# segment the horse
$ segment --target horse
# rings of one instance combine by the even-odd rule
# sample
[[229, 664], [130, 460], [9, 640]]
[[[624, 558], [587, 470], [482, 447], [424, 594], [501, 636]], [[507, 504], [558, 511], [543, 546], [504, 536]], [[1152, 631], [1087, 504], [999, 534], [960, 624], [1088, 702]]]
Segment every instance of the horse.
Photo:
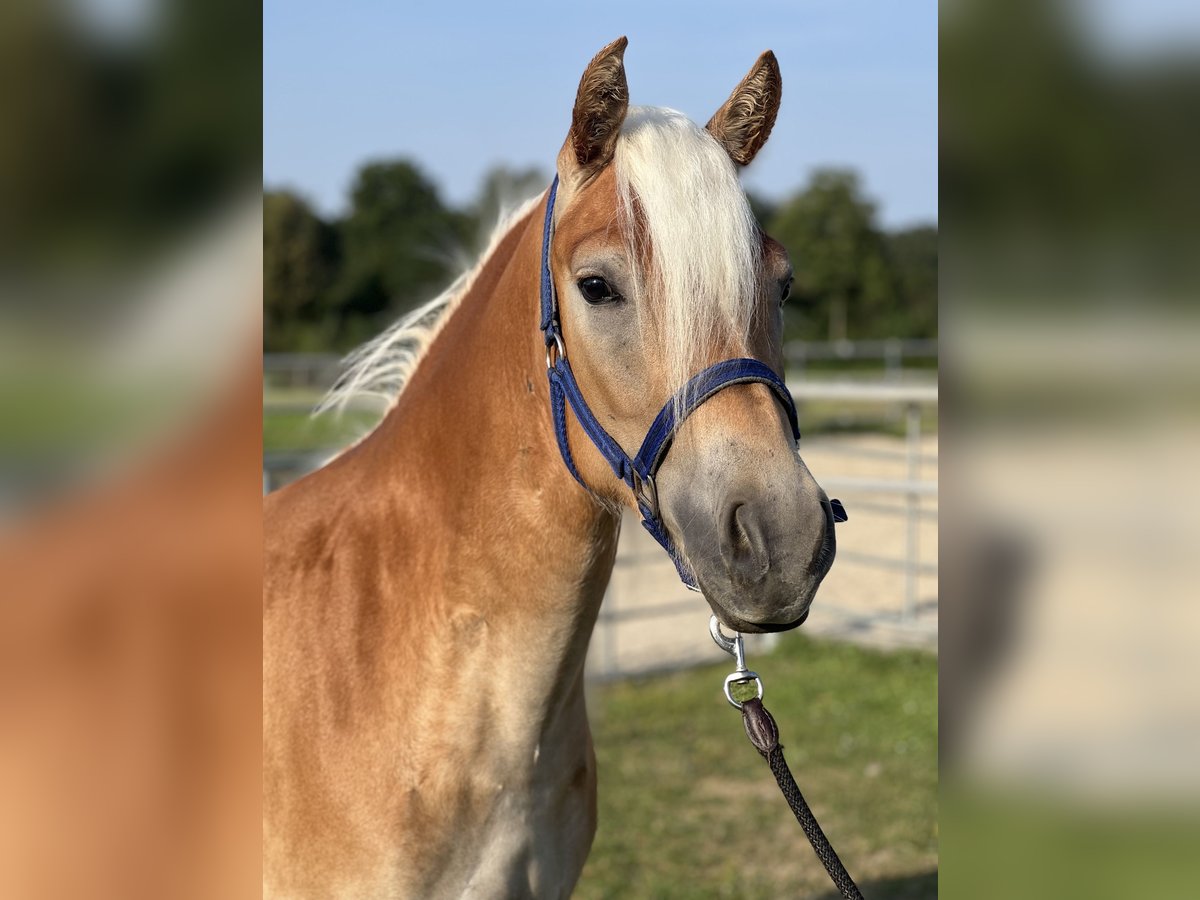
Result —
[[[775, 374], [782, 369], [782, 312], [793, 275], [786, 251], [759, 228], [737, 177], [766, 142], [779, 110], [782, 80], [774, 54], [765, 52], [703, 129], [670, 109], [629, 106], [622, 37], [598, 52], [583, 72], [553, 186], [502, 223], [473, 271], [354, 355], [335, 396], [376, 391], [391, 397], [389, 410], [375, 429], [329, 464], [265, 499], [263, 635], [263, 863], [264, 897], [566, 897], [579, 878], [595, 832], [597, 773], [585, 705], [583, 662], [614, 560], [622, 508], [640, 512], [724, 625], [742, 632], [781, 631], [802, 623], [835, 552], [830, 503], [799, 456], [791, 399]], [[673, 423], [651, 471], [615, 478], [613, 454], [626, 459], [649, 424]], [[733, 359], [736, 370], [702, 398], [679, 389]]]

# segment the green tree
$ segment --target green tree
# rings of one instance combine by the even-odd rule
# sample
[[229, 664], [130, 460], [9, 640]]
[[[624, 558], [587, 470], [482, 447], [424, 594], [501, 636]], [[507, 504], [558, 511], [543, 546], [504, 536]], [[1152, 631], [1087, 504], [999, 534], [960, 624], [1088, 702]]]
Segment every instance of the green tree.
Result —
[[461, 248], [468, 243], [473, 222], [469, 215], [446, 208], [432, 182], [410, 161], [371, 162], [359, 170], [351, 190], [351, 212], [339, 224], [343, 254], [343, 269], [333, 298], [340, 317], [339, 344], [348, 345], [376, 332], [398, 315], [431, 297], [451, 280]]
[[900, 306], [900, 286], [895, 270], [887, 256], [884, 238], [875, 224], [875, 206], [862, 196], [858, 175], [850, 170], [828, 169], [816, 171], [808, 187], [782, 206], [769, 224], [768, 231], [789, 250], [796, 273], [792, 302], [786, 308], [788, 336], [809, 339], [838, 339], [888, 336], [892, 325], [890, 318]]
[[337, 235], [334, 228], [317, 216], [301, 198], [287, 191], [269, 191], [264, 193], [263, 248], [263, 276], [264, 350], [271, 351], [317, 350], [326, 349], [331, 336], [333, 311], [330, 306], [329, 294], [337, 273], [338, 261]]
[[477, 199], [469, 211], [474, 220], [476, 234], [470, 250], [475, 254], [482, 252], [499, 218], [525, 200], [543, 192], [549, 185], [550, 179], [540, 168], [512, 169], [502, 165], [493, 167], [485, 174]]
[[897, 336], [924, 338], [937, 336], [938, 330], [938, 230], [936, 226], [919, 226], [891, 233], [886, 236], [887, 250], [899, 277], [903, 301], [901, 314], [897, 320]]
[[751, 210], [759, 224], [763, 226], [772, 221], [778, 213], [780, 207], [779, 203], [763, 195], [751, 190], [747, 190], [746, 194]]

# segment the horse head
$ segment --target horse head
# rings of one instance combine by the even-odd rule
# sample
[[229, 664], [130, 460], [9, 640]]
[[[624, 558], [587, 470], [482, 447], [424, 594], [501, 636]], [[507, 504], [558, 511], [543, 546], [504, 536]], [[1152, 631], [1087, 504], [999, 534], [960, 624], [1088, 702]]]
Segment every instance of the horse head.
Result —
[[[625, 38], [602, 49], [582, 74], [568, 135], [557, 159], [558, 183], [547, 262], [557, 297], [557, 325], [578, 386], [597, 422], [630, 455], [665, 406], [684, 403], [679, 390], [693, 376], [720, 361], [751, 362], [782, 373], [782, 308], [790, 292], [793, 271], [786, 249], [760, 229], [738, 180], [738, 170], [752, 161], [770, 134], [781, 101], [781, 80], [774, 54], [765, 52], [703, 129], [673, 110], [630, 106], [623, 60]], [[834, 518], [830, 503], [799, 455], [786, 389], [758, 378], [723, 385], [696, 407], [683, 410], [653, 481], [655, 514], [667, 533], [665, 540], [724, 624], [743, 632], [783, 631], [801, 624], [835, 555]], [[579, 479], [605, 501], [645, 511], [645, 503], [612, 474], [613, 465], [571, 418], [566, 427]]]

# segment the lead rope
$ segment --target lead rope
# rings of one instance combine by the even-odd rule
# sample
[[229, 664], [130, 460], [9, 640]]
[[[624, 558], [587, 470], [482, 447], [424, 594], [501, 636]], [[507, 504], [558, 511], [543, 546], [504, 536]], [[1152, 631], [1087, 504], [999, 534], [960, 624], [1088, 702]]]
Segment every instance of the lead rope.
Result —
[[[832, 881], [843, 897], [849, 900], [863, 900], [862, 895], [823, 832], [798, 787], [784, 757], [775, 720], [762, 704], [763, 684], [758, 674], [746, 668], [742, 634], [729, 637], [721, 631], [719, 620], [715, 615], [710, 618], [709, 629], [715, 643], [735, 658], [736, 670], [725, 678], [724, 690], [727, 701], [742, 712], [744, 728], [752, 744], [766, 760], [786, 801]], [[743, 702], [737, 701], [732, 694], [732, 685], [755, 682], [758, 696]]]

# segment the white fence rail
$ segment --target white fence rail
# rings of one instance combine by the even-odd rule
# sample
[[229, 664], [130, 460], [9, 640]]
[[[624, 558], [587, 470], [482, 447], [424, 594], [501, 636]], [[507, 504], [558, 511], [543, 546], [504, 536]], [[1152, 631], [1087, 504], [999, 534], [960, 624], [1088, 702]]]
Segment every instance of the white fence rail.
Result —
[[[868, 384], [792, 380], [787, 384], [798, 404], [808, 399], [850, 403], [885, 403], [903, 407], [905, 415], [905, 456], [907, 476], [903, 481], [826, 476], [822, 480], [827, 491], [893, 495], [903, 497], [906, 534], [906, 549], [902, 564], [905, 575], [905, 596], [901, 619], [909, 623], [915, 615], [919, 575], [924, 572], [936, 574], [936, 566], [923, 566], [920, 560], [919, 527], [923, 515], [921, 497], [938, 497], [937, 481], [924, 481], [919, 478], [922, 463], [928, 461], [921, 449], [922, 407], [937, 407], [938, 385]], [[893, 566], [896, 562], [864, 554], [849, 554], [849, 560], [867, 564]]]
[[885, 380], [891, 382], [901, 380], [907, 363], [916, 360], [935, 362], [938, 357], [938, 341], [934, 339], [906, 339], [891, 338], [882, 340], [834, 341], [789, 341], [783, 349], [788, 370], [795, 375], [803, 375], [811, 363], [832, 361], [845, 362], [879, 361], [883, 363]]

